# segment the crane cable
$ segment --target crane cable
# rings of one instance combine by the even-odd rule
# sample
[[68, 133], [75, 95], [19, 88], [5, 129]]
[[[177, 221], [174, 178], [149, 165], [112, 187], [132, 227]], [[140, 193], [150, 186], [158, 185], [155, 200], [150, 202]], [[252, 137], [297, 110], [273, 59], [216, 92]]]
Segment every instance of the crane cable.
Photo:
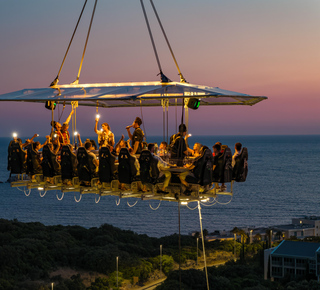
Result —
[[79, 69], [78, 74], [76, 80], [71, 84], [78, 84], [83, 62], [85, 54], [88, 41], [89, 38], [92, 25], [95, 12], [97, 3], [98, 0], [95, 0], [94, 8], [92, 14], [89, 27], [85, 44], [82, 57], [81, 60]]
[[158, 65], [159, 71], [160, 71], [158, 75], [160, 74], [161, 82], [171, 82], [171, 80], [169, 79], [163, 74], [160, 62], [157, 51], [155, 43], [153, 37], [151, 29], [149, 23], [147, 15], [143, 2], [143, 0], [140, 0], [140, 1], [144, 16], [148, 30], [150, 38], [153, 48], [156, 59]]
[[59, 81], [59, 77], [63, 66], [65, 61], [70, 48], [72, 42], [74, 37], [80, 21], [82, 17], [83, 12], [87, 3], [87, 0], [85, 0], [85, 2], [84, 4], [78, 20], [73, 33], [70, 41], [68, 46], [64, 57], [62, 62], [58, 73], [56, 77], [52, 83], [51, 82], [50, 87], [53, 86], [57, 85]]
[[142, 122], [144, 136], [143, 134], [143, 137], [146, 142], [147, 135], [147, 132], [146, 132], [144, 120], [143, 116], [142, 105], [141, 98], [140, 101], [140, 111]]
[[171, 53], [173, 59], [177, 68], [180, 78], [180, 82], [185, 83], [186, 81], [181, 72], [178, 64], [172, 49], [168, 39], [165, 31], [162, 24], [156, 9], [154, 4], [153, 1], [154, 0], [150, 0], [151, 5], [153, 9], [163, 34], [166, 41], [169, 49]]

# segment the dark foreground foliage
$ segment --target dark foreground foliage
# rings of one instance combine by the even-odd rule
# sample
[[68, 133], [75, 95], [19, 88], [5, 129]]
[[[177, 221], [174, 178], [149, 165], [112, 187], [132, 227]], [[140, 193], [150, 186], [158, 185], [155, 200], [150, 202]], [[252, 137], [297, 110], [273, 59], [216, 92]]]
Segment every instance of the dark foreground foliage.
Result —
[[[41, 290], [50, 290], [53, 282], [55, 290], [89, 290], [116, 289], [116, 257], [119, 257], [119, 267], [118, 278], [119, 286], [124, 279], [133, 282], [133, 277], [137, 277], [140, 284], [146, 281], [159, 270], [160, 263], [159, 250], [161, 244], [163, 248], [162, 270], [169, 278], [157, 289], [180, 289], [179, 278], [179, 271], [173, 271], [174, 263], [179, 261], [178, 235], [174, 235], [157, 239], [127, 231], [105, 224], [98, 228], [85, 229], [79, 226], [45, 226], [40, 223], [22, 223], [16, 220], [11, 221], [0, 219], [0, 289], [9, 290]], [[305, 281], [291, 281], [285, 279], [278, 283], [263, 280], [262, 243], [247, 244], [243, 245], [236, 243], [236, 252], [240, 259], [236, 262], [230, 262], [222, 266], [208, 268], [208, 273], [210, 289], [245, 289], [249, 290], [262, 289], [320, 289], [319, 285], [315, 280]], [[206, 277], [204, 271], [189, 269], [181, 272], [182, 289], [206, 289]], [[81, 271], [99, 273], [98, 277], [90, 285], [85, 284], [80, 273], [66, 279], [59, 276], [50, 276], [51, 272], [62, 268], [74, 269], [77, 273]], [[196, 260], [196, 238], [189, 236], [181, 236], [182, 249], [181, 254], [181, 262]], [[233, 253], [234, 241], [220, 242], [217, 241], [205, 244], [209, 256], [219, 251]]]
[[[139, 235], [131, 231], [125, 231], [106, 224], [98, 228], [94, 228], [86, 229], [79, 226], [45, 226], [40, 223], [22, 223], [15, 220], [11, 221], [0, 219], [0, 289], [21, 289], [23, 283], [26, 290], [28, 287], [26, 281], [44, 280], [48, 280], [50, 272], [60, 267], [69, 267], [75, 269], [83, 269], [87, 271], [93, 271], [106, 274], [116, 271], [116, 257], [119, 257], [119, 271], [124, 273], [133, 274], [139, 276], [141, 269], [145, 268], [146, 263], [143, 258], [156, 257], [159, 253], [160, 241], [156, 238], [151, 238], [145, 235]], [[68, 283], [75, 284], [79, 283], [79, 278], [76, 277]], [[71, 288], [69, 286], [60, 289], [81, 289], [81, 287]], [[148, 262], [151, 268], [153, 268], [152, 263]], [[62, 284], [66, 283], [60, 280], [59, 283]]]
[[[105, 224], [97, 228], [86, 229], [79, 226], [45, 226], [39, 222], [23, 223], [16, 220], [11, 221], [0, 219], [0, 289], [46, 289], [46, 286], [41, 285], [41, 281], [48, 285], [54, 281], [56, 289], [85, 289], [78, 274], [67, 280], [60, 277], [50, 277], [50, 272], [63, 267], [74, 269], [101, 273], [109, 276], [108, 284], [103, 277], [97, 281], [97, 285], [107, 284], [106, 289], [115, 285], [110, 284], [111, 277], [116, 270], [116, 257], [119, 257], [119, 271], [124, 279], [131, 279], [135, 276], [139, 278], [139, 283], [147, 280], [150, 273], [158, 269], [160, 264], [159, 251], [160, 245], [163, 245], [162, 270], [166, 275], [172, 270], [174, 263], [173, 257], [177, 257], [178, 236], [175, 235], [159, 239], [137, 234], [131, 231], [124, 230]], [[195, 238], [183, 235], [181, 239], [183, 246], [193, 245], [190, 250], [185, 250], [185, 257], [195, 256]]]
[[[235, 262], [228, 262], [224, 265], [217, 267], [212, 267], [208, 268], [208, 281], [210, 289], [219, 290], [265, 290], [269, 289], [276, 290], [320, 290], [320, 284], [315, 280], [305, 281], [307, 280], [297, 281], [284, 280], [277, 282], [273, 282], [263, 279], [263, 268], [261, 267], [259, 254], [249, 259], [244, 262], [239, 260]], [[189, 269], [191, 270], [181, 271], [181, 289], [179, 281], [180, 279], [179, 271], [175, 271], [171, 272], [166, 281], [156, 288], [158, 290], [165, 290], [169, 289], [174, 290], [207, 290], [205, 270], [199, 270]]]

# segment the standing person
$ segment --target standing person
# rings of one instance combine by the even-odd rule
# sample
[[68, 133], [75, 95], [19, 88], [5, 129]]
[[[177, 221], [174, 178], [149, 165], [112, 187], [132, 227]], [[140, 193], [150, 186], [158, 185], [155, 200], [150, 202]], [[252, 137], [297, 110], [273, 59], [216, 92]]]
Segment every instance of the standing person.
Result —
[[[219, 170], [217, 167], [219, 158], [222, 154], [221, 149], [221, 145], [217, 143], [213, 146], [213, 150], [215, 154], [215, 156], [213, 158], [213, 176], [215, 177], [219, 177], [220, 175], [221, 174], [217, 171]], [[220, 189], [218, 182], [215, 182], [215, 189], [218, 190]], [[225, 187], [224, 183], [222, 185], [224, 188], [220, 188], [223, 189], [224, 191]]]
[[[133, 151], [132, 154], [140, 154], [142, 150], [142, 144], [144, 136], [144, 133], [140, 127], [142, 123], [142, 122], [141, 118], [138, 117], [137, 116], [132, 125], [126, 127], [127, 132], [132, 144]], [[131, 134], [130, 129], [132, 127], [135, 129], [133, 133], [134, 134]]]
[[60, 133], [58, 130], [59, 134], [58, 132], [57, 134], [59, 138], [59, 142], [61, 143], [61, 147], [65, 145], [71, 144], [70, 143], [70, 135], [68, 131], [69, 126], [67, 122], [63, 123]]
[[[54, 134], [58, 134], [57, 135], [59, 138], [60, 144], [62, 139], [60, 138], [61, 134], [61, 130], [62, 126], [59, 122], [53, 121], [51, 121], [51, 125], [53, 128], [52, 127], [50, 136], [52, 140], [54, 138]], [[72, 116], [74, 113], [74, 111], [72, 110], [64, 123], [69, 124], [70, 121]]]
[[239, 142], [238, 141], [235, 145], [235, 152], [233, 156], [232, 157], [232, 169], [235, 165], [235, 161], [236, 157], [238, 157], [241, 153], [242, 144]]
[[98, 116], [95, 120], [95, 126], [94, 130], [97, 135], [98, 133], [98, 144], [100, 149], [103, 146], [108, 146], [110, 151], [111, 152], [112, 152], [114, 144], [115, 144], [114, 137], [114, 135], [110, 129], [110, 127], [108, 123], [102, 123], [102, 129], [100, 132], [97, 128], [99, 119]]
[[179, 127], [179, 132], [176, 134], [171, 136], [170, 139], [170, 144], [171, 158], [181, 159], [189, 153], [190, 153], [191, 156], [193, 154], [193, 150], [188, 147], [187, 148], [186, 139], [187, 138], [186, 133], [187, 129], [185, 124], [180, 124]]

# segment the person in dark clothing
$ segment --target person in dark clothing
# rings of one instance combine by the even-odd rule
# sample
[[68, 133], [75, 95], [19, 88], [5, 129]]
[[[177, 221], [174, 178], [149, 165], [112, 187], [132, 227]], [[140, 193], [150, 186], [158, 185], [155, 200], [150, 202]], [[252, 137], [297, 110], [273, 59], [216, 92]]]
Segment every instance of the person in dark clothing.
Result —
[[[140, 154], [142, 150], [142, 144], [144, 136], [144, 134], [141, 128], [140, 127], [142, 123], [142, 122], [141, 118], [138, 117], [137, 116], [132, 125], [126, 127], [127, 132], [132, 144], [133, 151], [132, 154]], [[131, 134], [130, 129], [132, 127], [135, 129], [133, 133], [134, 134]]]
[[[213, 158], [213, 174], [215, 174], [216, 166], [217, 168], [219, 158], [222, 154], [221, 149], [221, 145], [217, 143], [213, 146], [213, 150], [215, 155]], [[213, 187], [217, 190], [221, 189], [220, 188], [218, 183], [215, 183], [215, 187]], [[224, 182], [223, 185], [225, 188]]]
[[186, 135], [187, 129], [185, 125], [186, 124], [180, 124], [179, 127], [179, 133], [175, 134], [170, 137], [170, 144], [171, 158], [181, 159], [189, 153], [191, 156], [193, 151], [187, 146], [186, 141]]

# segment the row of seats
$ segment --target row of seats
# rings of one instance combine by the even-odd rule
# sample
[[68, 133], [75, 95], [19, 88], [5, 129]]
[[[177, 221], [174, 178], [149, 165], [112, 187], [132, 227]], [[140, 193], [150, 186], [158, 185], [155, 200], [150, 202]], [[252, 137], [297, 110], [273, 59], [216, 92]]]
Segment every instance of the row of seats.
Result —
[[[157, 165], [157, 161], [152, 156], [151, 152], [147, 150], [142, 151], [139, 158], [140, 168], [140, 176], [137, 176], [137, 170], [135, 166], [135, 157], [131, 156], [127, 148], [121, 148], [118, 158], [118, 169], [115, 164], [117, 157], [110, 153], [108, 147], [102, 147], [99, 151], [99, 170], [97, 171], [92, 161], [92, 157], [84, 147], [78, 147], [77, 156], [71, 151], [69, 146], [63, 146], [61, 152], [61, 160], [59, 164], [56, 157], [47, 145], [43, 147], [41, 167], [37, 155], [38, 153], [33, 150], [31, 145], [28, 150], [27, 159], [25, 161], [25, 154], [18, 143], [14, 143], [9, 147], [8, 164], [8, 169], [13, 174], [19, 174], [26, 173], [30, 175], [38, 174], [42, 167], [42, 173], [44, 177], [53, 177], [61, 174], [62, 181], [67, 180], [71, 180], [78, 175], [80, 182], [90, 182], [92, 178], [98, 177], [101, 183], [109, 183], [113, 180], [118, 179], [120, 183], [130, 184], [134, 181], [139, 180], [144, 184], [148, 183], [155, 184], [163, 181], [158, 178], [160, 173]], [[186, 181], [192, 184], [198, 184], [202, 186], [207, 186], [214, 182], [221, 183], [227, 183], [233, 181], [241, 182], [246, 181], [248, 153], [247, 148], [243, 148], [241, 154], [236, 157], [234, 167], [232, 167], [232, 154], [230, 148], [226, 147], [221, 155], [218, 159], [218, 163], [213, 171], [213, 159], [211, 150], [207, 147], [203, 146], [200, 156], [193, 161], [194, 167], [192, 171], [193, 175], [187, 176]], [[180, 183], [178, 176], [172, 173], [171, 183]]]

